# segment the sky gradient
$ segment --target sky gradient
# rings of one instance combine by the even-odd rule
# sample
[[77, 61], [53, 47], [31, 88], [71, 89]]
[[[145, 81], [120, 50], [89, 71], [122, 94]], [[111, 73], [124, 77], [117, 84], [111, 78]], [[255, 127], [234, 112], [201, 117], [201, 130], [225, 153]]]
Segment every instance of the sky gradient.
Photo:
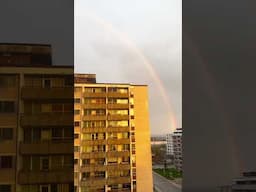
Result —
[[182, 71], [181, 56], [181, 39], [182, 35], [181, 28], [181, 0], [142, 0], [138, 1], [134, 0], [127, 1], [121, 0], [75, 0], [75, 72], [80, 73], [96, 73], [98, 82], [145, 84], [149, 86], [150, 125], [152, 134], [165, 134], [170, 132], [176, 127], [182, 127], [181, 112], [182, 97], [181, 76]]

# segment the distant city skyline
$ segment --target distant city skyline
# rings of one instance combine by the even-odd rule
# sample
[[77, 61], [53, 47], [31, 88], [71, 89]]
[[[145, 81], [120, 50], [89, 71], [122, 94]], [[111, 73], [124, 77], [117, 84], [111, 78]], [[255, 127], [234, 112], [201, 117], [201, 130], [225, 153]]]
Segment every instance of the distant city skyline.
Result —
[[149, 86], [149, 97], [151, 129], [152, 135], [166, 134], [178, 127], [182, 127], [181, 94], [181, 75], [182, 71], [181, 60], [181, 1], [177, 0], [163, 0], [155, 1], [151, 0], [131, 1], [123, 1], [111, 0], [107, 1], [99, 0], [92, 1], [86, 0], [77, 0], [75, 3], [75, 73], [92, 73], [96, 74], [99, 82], [146, 84]]

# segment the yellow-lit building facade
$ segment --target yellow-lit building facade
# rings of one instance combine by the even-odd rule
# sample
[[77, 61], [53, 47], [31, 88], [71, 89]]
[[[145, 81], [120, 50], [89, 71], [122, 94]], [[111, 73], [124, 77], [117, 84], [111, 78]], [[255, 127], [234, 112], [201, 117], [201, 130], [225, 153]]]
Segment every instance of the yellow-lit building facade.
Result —
[[51, 66], [51, 47], [47, 45], [29, 44], [0, 44], [0, 192], [72, 192], [74, 179], [73, 168], [73, 120], [74, 116], [73, 109], [73, 67], [55, 66]]
[[74, 113], [74, 132], [74, 154], [75, 188], [77, 192], [149, 192], [153, 192], [152, 172], [149, 123], [148, 94], [148, 90], [147, 86], [141, 85], [119, 84], [110, 84], [96, 83], [96, 79], [95, 75], [89, 75], [75, 74]]

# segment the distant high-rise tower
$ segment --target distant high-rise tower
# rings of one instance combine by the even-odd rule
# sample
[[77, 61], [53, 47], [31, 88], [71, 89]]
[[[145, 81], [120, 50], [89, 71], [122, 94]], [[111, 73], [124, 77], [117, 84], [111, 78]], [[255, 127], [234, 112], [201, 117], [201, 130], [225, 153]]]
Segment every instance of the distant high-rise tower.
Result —
[[[112, 84], [96, 83], [95, 75], [84, 75], [80, 74], [75, 76], [75, 161], [75, 183], [76, 191], [80, 192], [87, 191], [93, 191], [112, 192], [116, 191], [131, 192], [153, 192], [151, 155], [149, 120], [147, 86], [140, 85], [120, 84]], [[87, 81], [93, 81], [92, 83]]]
[[174, 159], [174, 164], [176, 168], [180, 171], [182, 171], [182, 164], [183, 160], [182, 149], [182, 128], [178, 128], [173, 132], [172, 137], [173, 143]]

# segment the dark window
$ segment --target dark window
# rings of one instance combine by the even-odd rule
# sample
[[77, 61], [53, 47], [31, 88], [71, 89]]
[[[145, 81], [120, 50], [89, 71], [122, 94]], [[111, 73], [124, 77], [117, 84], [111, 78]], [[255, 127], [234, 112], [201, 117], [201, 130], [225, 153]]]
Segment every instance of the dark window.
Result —
[[44, 82], [44, 87], [46, 88], [50, 88], [51, 86], [51, 80], [47, 79], [45, 79]]
[[3, 192], [11, 192], [11, 185], [0, 185], [0, 191]]
[[1, 128], [0, 131], [0, 141], [3, 140], [12, 140], [13, 138], [13, 129], [11, 128]]
[[48, 170], [49, 168], [49, 158], [48, 157], [44, 157], [42, 158], [41, 159], [41, 170]]
[[83, 172], [82, 175], [82, 179], [90, 177], [90, 172]]
[[0, 101], [0, 113], [11, 113], [15, 112], [15, 102], [13, 101]]
[[57, 185], [58, 184], [52, 184], [51, 187], [51, 192], [58, 192]]
[[74, 159], [74, 164], [78, 164], [78, 159]]
[[77, 139], [79, 138], [79, 134], [74, 134], [74, 138]]
[[74, 152], [79, 152], [79, 146], [74, 146]]
[[12, 156], [1, 156], [0, 159], [0, 168], [12, 168], [12, 163], [13, 165], [12, 158], [13, 160]]
[[83, 165], [87, 165], [90, 164], [90, 159], [82, 159], [82, 163]]
[[80, 122], [79, 121], [75, 121], [74, 124], [76, 126], [80, 126]]
[[62, 139], [63, 135], [62, 137], [62, 130], [64, 129], [60, 128], [53, 128], [52, 131], [52, 138], [55, 139]]
[[72, 77], [69, 77], [65, 78], [65, 86], [68, 87], [73, 87], [74, 85], [74, 81], [73, 77], [71, 78]]
[[80, 98], [75, 98], [74, 101], [76, 103], [80, 103], [81, 102]]

